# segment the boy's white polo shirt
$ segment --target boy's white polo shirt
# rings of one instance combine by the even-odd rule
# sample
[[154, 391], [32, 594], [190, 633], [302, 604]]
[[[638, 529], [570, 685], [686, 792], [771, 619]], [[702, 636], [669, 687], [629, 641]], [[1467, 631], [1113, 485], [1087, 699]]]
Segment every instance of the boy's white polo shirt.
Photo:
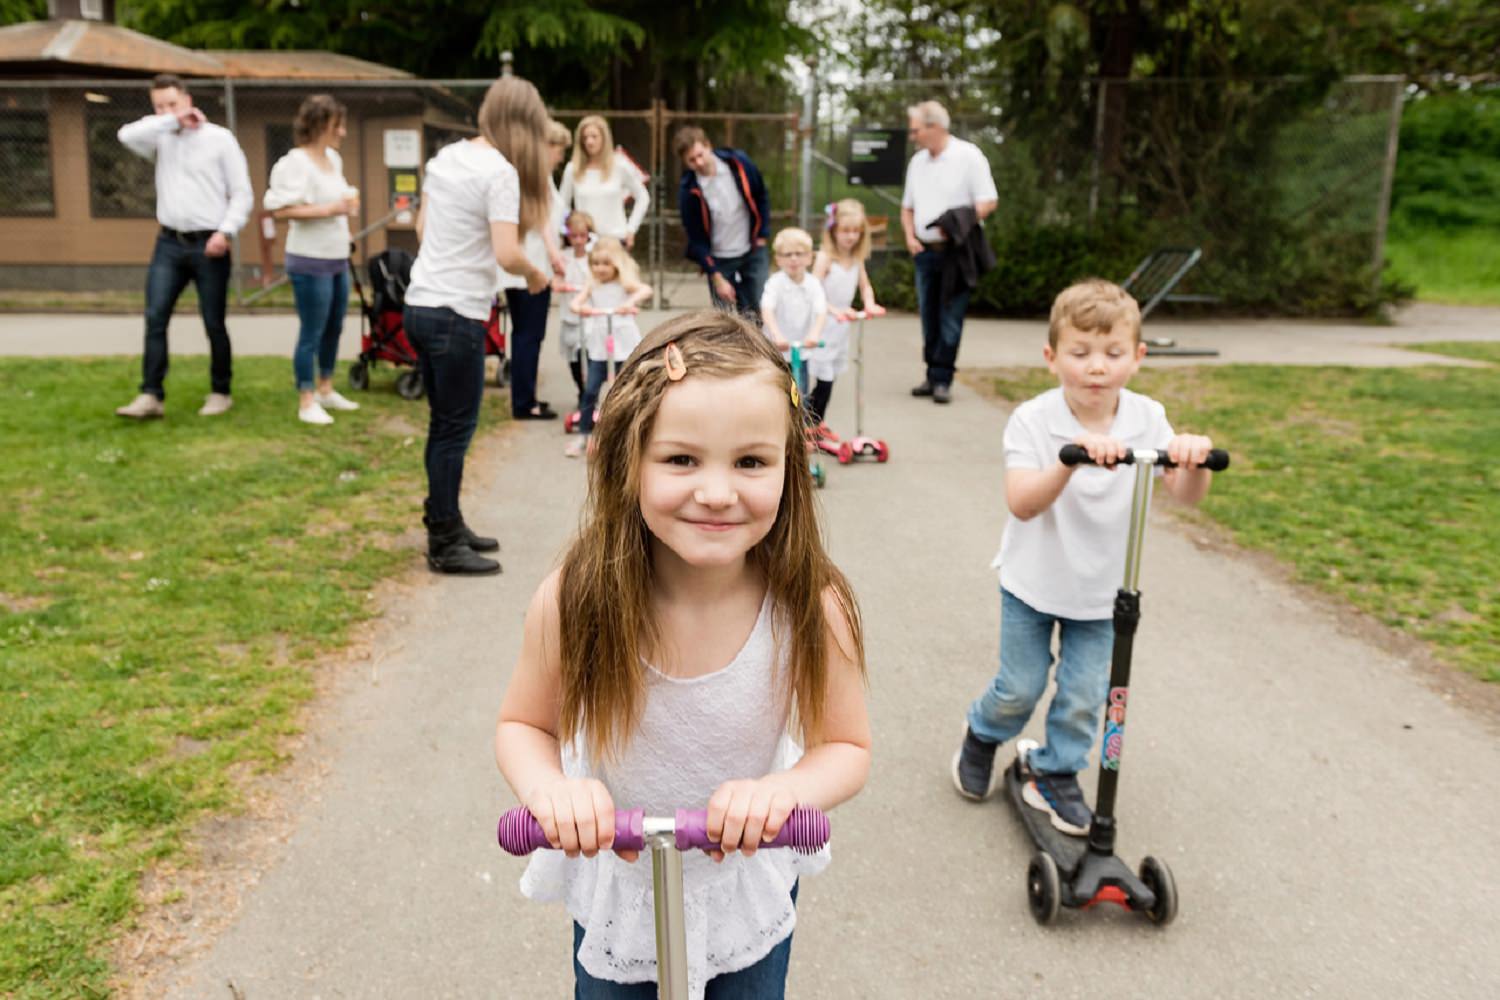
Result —
[[926, 243], [945, 239], [941, 230], [932, 225], [944, 212], [957, 207], [974, 207], [978, 202], [998, 200], [997, 189], [987, 160], [981, 150], [974, 144], [950, 135], [941, 153], [935, 158], [924, 148], [914, 155], [908, 165], [901, 207], [912, 210], [916, 238]]
[[[1122, 581], [1136, 467], [1121, 465], [1113, 471], [1093, 466], [1080, 466], [1051, 507], [1026, 522], [1012, 516], [1006, 524], [1000, 549], [993, 562], [1003, 587], [1038, 612], [1076, 620], [1111, 619], [1114, 600]], [[1016, 407], [1004, 432], [1005, 469], [1045, 469], [1057, 461], [1060, 449], [1085, 431], [1068, 406], [1061, 388], [1054, 388]], [[1174, 435], [1162, 405], [1149, 397], [1122, 388], [1110, 435], [1132, 448], [1164, 449]]]

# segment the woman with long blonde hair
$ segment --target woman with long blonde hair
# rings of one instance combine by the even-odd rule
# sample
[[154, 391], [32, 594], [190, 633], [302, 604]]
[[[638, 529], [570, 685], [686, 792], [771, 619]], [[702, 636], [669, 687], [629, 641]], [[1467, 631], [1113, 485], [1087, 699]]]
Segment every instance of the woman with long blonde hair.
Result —
[[[645, 218], [650, 200], [639, 172], [626, 155], [617, 155], [607, 120], [601, 116], [591, 115], [583, 118], [576, 127], [573, 158], [565, 168], [559, 191], [559, 198], [564, 210], [575, 209], [588, 213], [594, 220], [597, 233], [617, 239], [628, 249], [633, 247], [635, 235]], [[629, 217], [625, 213], [625, 201], [631, 201]]]
[[431, 414], [424, 458], [429, 485], [423, 520], [428, 534], [427, 560], [434, 572], [489, 575], [500, 571], [500, 563], [477, 553], [497, 551], [498, 541], [472, 533], [462, 517], [459, 501], [465, 455], [476, 426], [483, 393], [486, 326], [500, 281], [500, 268], [525, 276], [527, 287], [538, 292], [549, 284], [549, 276], [528, 260], [522, 248], [522, 231], [545, 226], [550, 205], [545, 143], [548, 116], [536, 87], [518, 77], [501, 77], [489, 88], [478, 115], [479, 136], [445, 146], [426, 164], [417, 227], [420, 246], [406, 294], [403, 326], [416, 351]]
[[867, 779], [870, 757], [862, 629], [853, 591], [823, 547], [805, 454], [802, 409], [788, 368], [762, 333], [738, 316], [709, 309], [676, 317], [647, 335], [625, 364], [602, 408], [589, 465], [589, 497], [582, 523], [561, 567], [540, 584], [526, 616], [522, 648], [498, 717], [495, 747], [500, 770], [558, 852], [538, 852], [521, 880], [522, 891], [534, 899], [563, 901], [574, 921], [575, 972], [579, 996], [638, 996], [620, 986], [656, 980], [656, 955], [651, 920], [652, 873], [629, 852], [612, 853], [615, 803], [654, 812], [707, 805], [707, 832], [720, 851], [683, 856], [689, 987], [694, 995], [783, 997], [799, 877], [823, 869], [828, 856], [755, 849], [776, 835], [796, 804], [828, 809], [856, 795]]

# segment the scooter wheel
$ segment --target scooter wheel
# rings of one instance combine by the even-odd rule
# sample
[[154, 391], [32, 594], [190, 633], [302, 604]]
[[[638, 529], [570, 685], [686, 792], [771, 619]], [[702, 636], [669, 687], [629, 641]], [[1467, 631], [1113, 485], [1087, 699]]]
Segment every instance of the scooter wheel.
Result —
[[1061, 898], [1061, 885], [1059, 871], [1055, 861], [1047, 852], [1037, 851], [1029, 863], [1027, 873], [1027, 892], [1029, 907], [1034, 918], [1041, 925], [1047, 925], [1055, 919], [1059, 910]]
[[348, 381], [351, 389], [362, 391], [369, 388], [369, 371], [366, 361], [357, 361], [348, 368]]
[[848, 442], [842, 442], [839, 446], [836, 458], [840, 464], [848, 465], [853, 459], [854, 454], [852, 445]]
[[1159, 860], [1152, 856], [1146, 856], [1141, 862], [1138, 872], [1141, 879], [1156, 897], [1152, 907], [1144, 911], [1149, 919], [1159, 926], [1165, 926], [1171, 923], [1177, 914], [1178, 898], [1174, 879], [1166, 863]]

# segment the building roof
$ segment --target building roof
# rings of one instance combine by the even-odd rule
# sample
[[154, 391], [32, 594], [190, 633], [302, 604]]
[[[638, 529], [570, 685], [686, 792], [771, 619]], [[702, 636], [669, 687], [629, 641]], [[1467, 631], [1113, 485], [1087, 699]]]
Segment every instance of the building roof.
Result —
[[21, 74], [140, 76], [171, 73], [186, 77], [225, 77], [243, 79], [397, 80], [410, 78], [412, 74], [387, 66], [330, 52], [291, 50], [270, 51], [189, 49], [108, 22], [53, 19], [0, 27], [0, 75], [16, 76]]

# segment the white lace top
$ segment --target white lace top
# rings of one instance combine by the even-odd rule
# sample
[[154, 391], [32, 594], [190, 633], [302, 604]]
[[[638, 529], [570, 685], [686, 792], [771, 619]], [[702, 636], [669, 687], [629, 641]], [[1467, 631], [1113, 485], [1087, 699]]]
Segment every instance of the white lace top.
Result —
[[[649, 815], [669, 815], [677, 808], [701, 808], [722, 781], [785, 770], [800, 758], [801, 750], [789, 736], [777, 676], [786, 654], [774, 639], [769, 596], [744, 646], [726, 667], [705, 676], [677, 680], [648, 667], [648, 695], [640, 726], [621, 760], [605, 768], [582, 759], [576, 746], [566, 748], [562, 760], [567, 775], [599, 777], [621, 808], [644, 807]], [[829, 861], [827, 848], [812, 857], [781, 849], [761, 850], [749, 859], [733, 853], [720, 865], [704, 854], [690, 851], [683, 856], [686, 930], [690, 989], [694, 1000], [702, 1000], [708, 979], [754, 965], [791, 934], [797, 918], [789, 894], [799, 875], [820, 872]], [[585, 931], [578, 958], [594, 977], [622, 983], [655, 981], [656, 962], [650, 852], [631, 865], [604, 851], [594, 858], [569, 859], [559, 851], [541, 851], [534, 855], [520, 881], [521, 892], [537, 901], [561, 901]]]
[[[822, 334], [823, 346], [809, 352], [808, 370], [811, 377], [820, 381], [833, 381], [849, 367], [850, 324], [836, 320], [830, 315]], [[848, 269], [835, 261], [830, 261], [829, 271], [822, 281], [829, 310], [850, 308], [857, 290], [861, 266], [858, 262]]]
[[[613, 360], [620, 361], [626, 360], [642, 338], [634, 315], [584, 316], [584, 341], [589, 359], [595, 361]], [[624, 304], [630, 296], [620, 281], [591, 285], [588, 301], [589, 306], [600, 309], [612, 309]]]

